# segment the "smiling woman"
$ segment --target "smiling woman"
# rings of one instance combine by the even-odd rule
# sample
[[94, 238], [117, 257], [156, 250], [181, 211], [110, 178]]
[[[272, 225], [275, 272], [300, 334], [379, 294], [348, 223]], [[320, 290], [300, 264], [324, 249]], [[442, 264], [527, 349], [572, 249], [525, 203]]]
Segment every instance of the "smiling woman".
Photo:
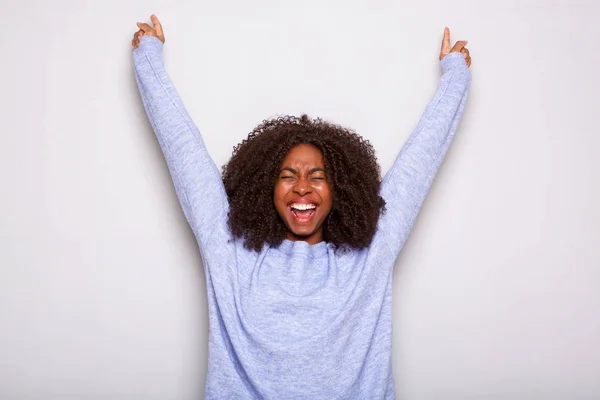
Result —
[[152, 16], [153, 26], [141, 24], [133, 39], [135, 76], [150, 121], [167, 160], [181, 206], [199, 243], [206, 275], [210, 325], [209, 355], [205, 399], [255, 398], [264, 399], [391, 399], [395, 397], [391, 349], [392, 337], [391, 286], [392, 268], [453, 137], [465, 106], [470, 79], [470, 57], [463, 41], [451, 47], [449, 29], [445, 30], [440, 57], [443, 73], [438, 89], [420, 121], [382, 182], [372, 146], [353, 131], [316, 119], [286, 116], [263, 122], [236, 147], [229, 163], [224, 168], [222, 178], [207, 152], [201, 135], [186, 111], [164, 67], [161, 54], [165, 34], [157, 18]]
[[[286, 238], [292, 241], [301, 240], [314, 244], [325, 241], [334, 249], [361, 249], [369, 245], [376, 231], [378, 220], [385, 203], [379, 194], [380, 188], [380, 171], [371, 145], [360, 136], [348, 129], [318, 119], [312, 120], [305, 115], [300, 118], [287, 116], [263, 122], [241, 143], [237, 146], [230, 161], [224, 168], [223, 179], [230, 206], [228, 224], [233, 235], [243, 240], [247, 248], [259, 251], [266, 245], [277, 246]], [[304, 211], [306, 204], [314, 204], [315, 208], [311, 212]], [[248, 204], [253, 204], [254, 211], [248, 214]]]
[[313, 145], [300, 144], [290, 150], [283, 161], [280, 175], [276, 181], [274, 192], [274, 204], [279, 215], [288, 229], [287, 238], [292, 241], [303, 240], [312, 245], [323, 241], [323, 225], [331, 210], [332, 206], [331, 188], [326, 176], [322, 153]]

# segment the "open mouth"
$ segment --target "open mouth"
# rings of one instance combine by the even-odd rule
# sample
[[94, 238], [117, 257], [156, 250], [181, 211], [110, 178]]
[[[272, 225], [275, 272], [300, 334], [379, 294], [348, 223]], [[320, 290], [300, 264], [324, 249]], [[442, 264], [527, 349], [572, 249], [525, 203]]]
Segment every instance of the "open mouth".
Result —
[[315, 214], [316, 212], [317, 205], [312, 203], [304, 204], [292, 203], [289, 207], [293, 216], [294, 220], [301, 222], [309, 222]]

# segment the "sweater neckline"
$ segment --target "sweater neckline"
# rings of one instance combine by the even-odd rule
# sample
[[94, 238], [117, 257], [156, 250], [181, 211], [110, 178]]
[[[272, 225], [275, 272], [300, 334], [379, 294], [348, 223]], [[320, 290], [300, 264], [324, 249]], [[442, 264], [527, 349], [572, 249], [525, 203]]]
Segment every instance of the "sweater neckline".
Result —
[[305, 241], [291, 241], [288, 239], [284, 239], [282, 243], [277, 247], [281, 252], [288, 256], [297, 255], [305, 255], [311, 257], [320, 257], [326, 255], [328, 252], [328, 246], [326, 242], [322, 241], [316, 244], [312, 245], [309, 244]]

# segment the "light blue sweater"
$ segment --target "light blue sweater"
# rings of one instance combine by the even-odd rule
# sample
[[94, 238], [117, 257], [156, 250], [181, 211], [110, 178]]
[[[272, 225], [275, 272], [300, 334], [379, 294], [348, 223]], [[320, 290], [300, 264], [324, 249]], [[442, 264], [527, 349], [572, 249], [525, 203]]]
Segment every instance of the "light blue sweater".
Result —
[[369, 248], [336, 255], [324, 241], [312, 246], [302, 241], [293, 242], [286, 240], [277, 248], [266, 246], [259, 253], [245, 249], [241, 241], [233, 238], [227, 227], [228, 201], [218, 169], [210, 158], [199, 132], [186, 111], [163, 65], [161, 41], [152, 37], [143, 37], [134, 54], [135, 75], [147, 114], [166, 158], [181, 206], [199, 244], [206, 274], [210, 327], [208, 368], [205, 399], [394, 399], [395, 394], [392, 366], [392, 271], [394, 263], [410, 231], [422, 203], [452, 140], [466, 103], [471, 76], [461, 53], [452, 53], [440, 61], [443, 73], [438, 89], [418, 125], [402, 149], [391, 169], [383, 179], [381, 193], [387, 204], [387, 211], [379, 220], [377, 232]]

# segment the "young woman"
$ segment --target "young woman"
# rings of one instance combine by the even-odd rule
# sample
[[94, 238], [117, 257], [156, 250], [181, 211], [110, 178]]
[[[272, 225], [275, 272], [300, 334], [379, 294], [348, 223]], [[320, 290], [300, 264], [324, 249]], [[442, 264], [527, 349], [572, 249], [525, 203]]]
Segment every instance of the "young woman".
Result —
[[210, 331], [206, 399], [389, 399], [395, 397], [392, 369], [392, 268], [436, 173], [451, 142], [465, 106], [470, 79], [470, 55], [462, 40], [451, 47], [449, 30], [445, 30], [440, 57], [443, 74], [438, 89], [420, 121], [382, 182], [372, 146], [353, 131], [317, 119], [286, 117], [265, 121], [237, 146], [229, 163], [224, 168], [222, 177], [209, 156], [201, 136], [184, 107], [163, 66], [161, 52], [164, 39], [163, 29], [156, 16], [151, 16], [153, 26], [139, 23], [133, 39], [135, 75], [146, 111], [165, 156], [183, 211], [198, 241], [204, 264], [209, 304]]

